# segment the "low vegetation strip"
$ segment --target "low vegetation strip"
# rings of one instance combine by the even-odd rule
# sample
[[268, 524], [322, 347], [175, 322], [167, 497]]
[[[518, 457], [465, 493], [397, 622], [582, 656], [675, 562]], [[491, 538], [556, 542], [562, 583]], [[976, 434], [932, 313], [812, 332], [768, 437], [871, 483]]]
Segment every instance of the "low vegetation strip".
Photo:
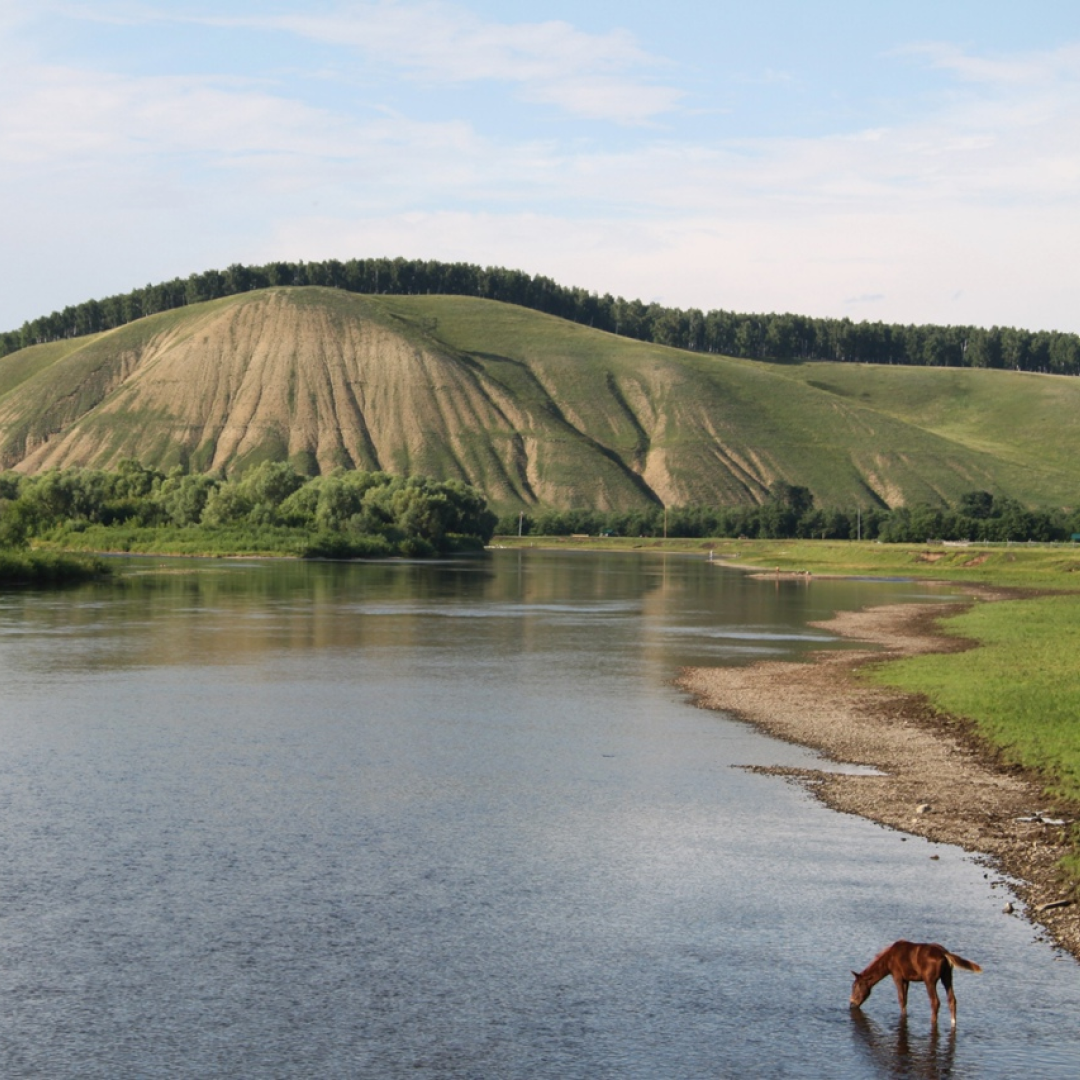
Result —
[[0, 587], [19, 586], [41, 587], [71, 584], [104, 578], [111, 574], [111, 569], [105, 561], [99, 558], [84, 558], [51, 552], [0, 550]]
[[[499, 534], [529, 536], [690, 538], [747, 537], [766, 539], [838, 540], [879, 540], [887, 544], [925, 543], [931, 539], [954, 544], [948, 566], [967, 558], [964, 549], [971, 544], [996, 544], [1066, 542], [1080, 533], [1080, 508], [1031, 510], [1013, 499], [981, 491], [966, 492], [952, 505], [946, 503], [860, 509], [818, 507], [808, 488], [779, 481], [772, 484], [767, 497], [760, 505], [665, 507], [617, 511], [542, 509], [503, 515], [495, 525]], [[928, 564], [951, 553], [943, 546], [923, 559]]]

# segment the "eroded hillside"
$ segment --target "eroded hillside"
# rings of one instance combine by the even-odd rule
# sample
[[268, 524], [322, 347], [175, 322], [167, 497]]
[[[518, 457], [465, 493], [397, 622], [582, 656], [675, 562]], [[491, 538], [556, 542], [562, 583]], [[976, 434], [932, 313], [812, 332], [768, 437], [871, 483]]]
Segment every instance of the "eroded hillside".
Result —
[[[0, 359], [0, 466], [29, 472], [78, 465], [108, 467], [129, 456], [151, 465], [230, 473], [266, 459], [288, 460], [310, 475], [343, 466], [462, 479], [482, 489], [496, 507], [539, 505], [620, 508], [658, 502], [668, 505], [758, 502], [777, 479], [809, 487], [821, 505], [894, 504], [985, 488], [1026, 499], [1033, 497], [1065, 505], [1072, 480], [1068, 457], [1040, 454], [1030, 432], [982, 431], [971, 408], [958, 426], [939, 395], [932, 411], [917, 404], [926, 371], [896, 372], [905, 391], [858, 393], [858, 374], [845, 370], [841, 387], [796, 368], [705, 356], [626, 340], [512, 306], [459, 297], [365, 297], [319, 288], [279, 289], [241, 295], [155, 316], [102, 335], [32, 348]], [[1053, 407], [1080, 412], [1075, 380], [1054, 380]], [[1009, 373], [962, 372], [955, 375], [1010, 377]], [[949, 384], [959, 403], [965, 387]]]

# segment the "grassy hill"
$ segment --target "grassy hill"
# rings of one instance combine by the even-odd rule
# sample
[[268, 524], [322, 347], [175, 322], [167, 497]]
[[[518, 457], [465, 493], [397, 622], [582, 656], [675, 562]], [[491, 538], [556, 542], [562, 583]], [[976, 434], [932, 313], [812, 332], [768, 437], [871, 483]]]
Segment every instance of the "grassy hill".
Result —
[[534, 505], [593, 508], [759, 502], [776, 479], [809, 487], [819, 505], [849, 507], [955, 498], [981, 488], [1035, 505], [1071, 506], [1076, 502], [1080, 420], [1080, 379], [996, 371], [887, 367], [829, 363], [779, 364], [711, 356], [633, 341], [522, 308], [468, 297], [358, 295], [318, 287], [266, 289], [163, 313], [99, 335], [38, 346], [0, 358], [0, 467], [32, 472], [55, 466], [112, 466], [127, 456], [149, 465], [234, 472], [267, 459], [287, 460], [310, 475], [340, 466], [464, 479], [483, 490], [497, 510]]

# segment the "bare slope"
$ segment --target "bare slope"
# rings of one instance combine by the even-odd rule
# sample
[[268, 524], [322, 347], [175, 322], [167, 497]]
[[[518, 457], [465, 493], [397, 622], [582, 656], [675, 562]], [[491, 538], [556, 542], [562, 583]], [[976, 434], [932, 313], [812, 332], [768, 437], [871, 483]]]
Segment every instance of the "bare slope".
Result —
[[712, 357], [634, 342], [509, 305], [458, 297], [363, 297], [320, 288], [278, 289], [241, 295], [147, 318], [106, 334], [29, 349], [0, 360], [0, 467], [34, 471], [55, 466], [112, 466], [126, 456], [164, 467], [181, 462], [195, 469], [233, 471], [268, 458], [287, 459], [311, 474], [341, 466], [459, 478], [478, 485], [498, 508], [528, 505], [627, 507], [657, 501], [669, 504], [760, 501], [777, 478], [810, 487], [822, 505], [893, 504], [984, 487], [1025, 499], [1068, 505], [1074, 497], [1072, 462], [1080, 437], [1074, 422], [1051, 455], [1043, 451], [1039, 437], [1007, 417], [1080, 416], [1080, 382], [978, 372], [950, 372], [953, 382], [933, 384], [920, 369], [885, 369], [896, 384], [861, 379], [867, 368], [832, 365], [782, 366]]

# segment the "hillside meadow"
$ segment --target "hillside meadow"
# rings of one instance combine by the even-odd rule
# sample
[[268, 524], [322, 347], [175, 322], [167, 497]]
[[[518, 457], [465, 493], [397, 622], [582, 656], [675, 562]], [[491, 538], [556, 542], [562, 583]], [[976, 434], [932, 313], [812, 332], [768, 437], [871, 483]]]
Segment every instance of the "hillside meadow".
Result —
[[957, 501], [965, 492], [984, 489], [1033, 507], [1072, 507], [1076, 500], [1074, 461], [1080, 453], [1080, 379], [1009, 371], [739, 359], [637, 341], [511, 304], [460, 296], [370, 296], [310, 286], [268, 288], [162, 312], [95, 335], [36, 345], [0, 358], [0, 467], [31, 474], [55, 467], [114, 468], [126, 458], [166, 471], [175, 467], [233, 477], [266, 461], [287, 462], [307, 477], [345, 468], [462, 481], [481, 491], [498, 514], [538, 508], [615, 510], [764, 503], [777, 482], [806, 487], [819, 508], [865, 509]]

